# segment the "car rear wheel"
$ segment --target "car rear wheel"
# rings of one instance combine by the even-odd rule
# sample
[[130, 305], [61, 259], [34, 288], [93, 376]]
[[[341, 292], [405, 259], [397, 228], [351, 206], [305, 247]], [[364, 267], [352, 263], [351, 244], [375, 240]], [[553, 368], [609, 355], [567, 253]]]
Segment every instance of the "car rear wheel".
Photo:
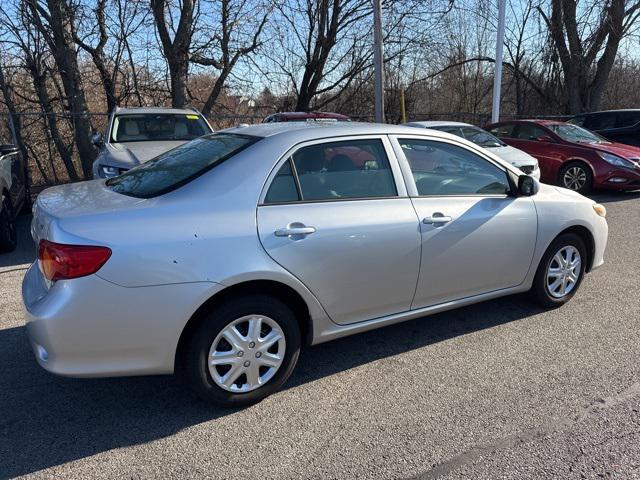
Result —
[[588, 193], [592, 188], [593, 176], [589, 166], [582, 162], [572, 162], [562, 167], [559, 177], [560, 182], [560, 186], [575, 191], [584, 195]]
[[575, 295], [584, 277], [587, 259], [585, 244], [580, 237], [574, 234], [563, 234], [554, 240], [543, 256], [538, 267], [531, 290], [534, 299], [544, 307], [549, 308], [558, 307], [565, 304]]
[[15, 218], [11, 202], [6, 194], [2, 194], [0, 201], [0, 253], [4, 253], [14, 251], [17, 245], [17, 236]]
[[197, 393], [207, 401], [228, 407], [248, 405], [259, 401], [279, 389], [290, 376], [297, 362], [301, 344], [299, 327], [294, 314], [288, 306], [276, 298], [262, 295], [252, 295], [231, 299], [213, 309], [193, 333], [187, 346], [185, 367], [188, 381]]

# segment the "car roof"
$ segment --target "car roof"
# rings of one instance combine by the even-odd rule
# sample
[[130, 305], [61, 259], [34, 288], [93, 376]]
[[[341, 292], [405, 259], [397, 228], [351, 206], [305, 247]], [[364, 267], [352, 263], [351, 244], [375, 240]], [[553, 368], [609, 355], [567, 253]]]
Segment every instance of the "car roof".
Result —
[[347, 116], [342, 114], [330, 112], [279, 112], [271, 115], [283, 116], [282, 117], [293, 119], [314, 119], [318, 118], [320, 119], [324, 118], [329, 119], [342, 119], [346, 120], [351, 119]]
[[440, 127], [449, 126], [459, 126], [474, 127], [474, 125], [468, 123], [452, 121], [440, 121], [435, 120], [431, 121], [416, 121], [405, 123], [404, 125], [421, 127], [428, 128]]
[[566, 124], [566, 122], [557, 120], [543, 119], [520, 119], [516, 120], [507, 120], [494, 123], [488, 125], [485, 127], [490, 128], [496, 126], [511, 124], [522, 124], [531, 123], [538, 124], [543, 126], [554, 125], [561, 125]]
[[196, 115], [201, 115], [200, 112], [194, 109], [186, 108], [155, 107], [124, 107], [115, 109], [114, 114], [118, 115], [135, 114], [173, 114]]
[[590, 112], [588, 112], [577, 114], [573, 117], [572, 118], [589, 115], [596, 114], [616, 113], [631, 112], [640, 112], [640, 109], [628, 108], [630, 109], [619, 109], [605, 110]]
[[[373, 135], [402, 134], [412, 135], [421, 134], [420, 130], [410, 126], [359, 122], [321, 123], [291, 122], [293, 123], [281, 122], [283, 123], [272, 123], [248, 125], [242, 125], [223, 130], [217, 132], [240, 134], [265, 138], [276, 137], [290, 143], [335, 137], [357, 135]], [[430, 129], [429, 136], [460, 140], [459, 138], [448, 133]]]

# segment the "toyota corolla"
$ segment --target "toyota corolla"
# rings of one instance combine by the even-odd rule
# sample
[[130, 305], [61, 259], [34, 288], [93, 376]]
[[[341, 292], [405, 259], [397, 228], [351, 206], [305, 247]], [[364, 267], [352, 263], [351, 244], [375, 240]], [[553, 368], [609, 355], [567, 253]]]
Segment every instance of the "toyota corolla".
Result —
[[243, 405], [260, 400], [281, 387], [295, 367], [301, 347], [465, 305], [525, 291], [547, 308], [559, 307], [575, 295], [586, 273], [602, 265], [607, 236], [604, 207], [568, 189], [544, 185], [472, 142], [445, 133], [398, 126], [359, 124], [314, 125], [299, 123], [240, 127], [198, 138], [111, 179], [54, 187], [40, 194], [35, 205], [32, 231], [39, 257], [24, 277], [22, 293], [27, 315], [27, 330], [38, 363], [52, 373], [78, 377], [184, 373], [195, 390], [205, 399], [223, 405]]

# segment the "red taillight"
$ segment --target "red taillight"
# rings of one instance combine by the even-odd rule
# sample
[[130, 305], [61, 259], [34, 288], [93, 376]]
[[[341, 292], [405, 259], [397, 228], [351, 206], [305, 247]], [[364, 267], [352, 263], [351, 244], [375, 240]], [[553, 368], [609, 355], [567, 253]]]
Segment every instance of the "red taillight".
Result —
[[70, 245], [60, 244], [44, 240], [39, 241], [38, 256], [40, 267], [45, 277], [51, 281], [76, 278], [92, 274], [98, 271], [106, 262], [110, 257], [112, 252], [109, 248], [100, 246]]

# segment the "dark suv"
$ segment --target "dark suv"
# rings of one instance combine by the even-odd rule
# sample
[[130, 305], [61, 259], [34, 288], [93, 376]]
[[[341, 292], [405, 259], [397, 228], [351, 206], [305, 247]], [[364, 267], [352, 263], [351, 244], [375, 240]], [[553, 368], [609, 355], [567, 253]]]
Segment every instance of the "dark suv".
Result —
[[640, 146], [640, 109], [628, 109], [626, 110], [615, 110], [595, 112], [578, 115], [570, 119], [568, 122], [588, 129], [597, 133], [614, 142], [622, 143], [636, 146]]
[[16, 217], [21, 210], [29, 210], [31, 197], [28, 172], [26, 162], [17, 146], [0, 142], [0, 253], [13, 251], [17, 246], [16, 223]]

